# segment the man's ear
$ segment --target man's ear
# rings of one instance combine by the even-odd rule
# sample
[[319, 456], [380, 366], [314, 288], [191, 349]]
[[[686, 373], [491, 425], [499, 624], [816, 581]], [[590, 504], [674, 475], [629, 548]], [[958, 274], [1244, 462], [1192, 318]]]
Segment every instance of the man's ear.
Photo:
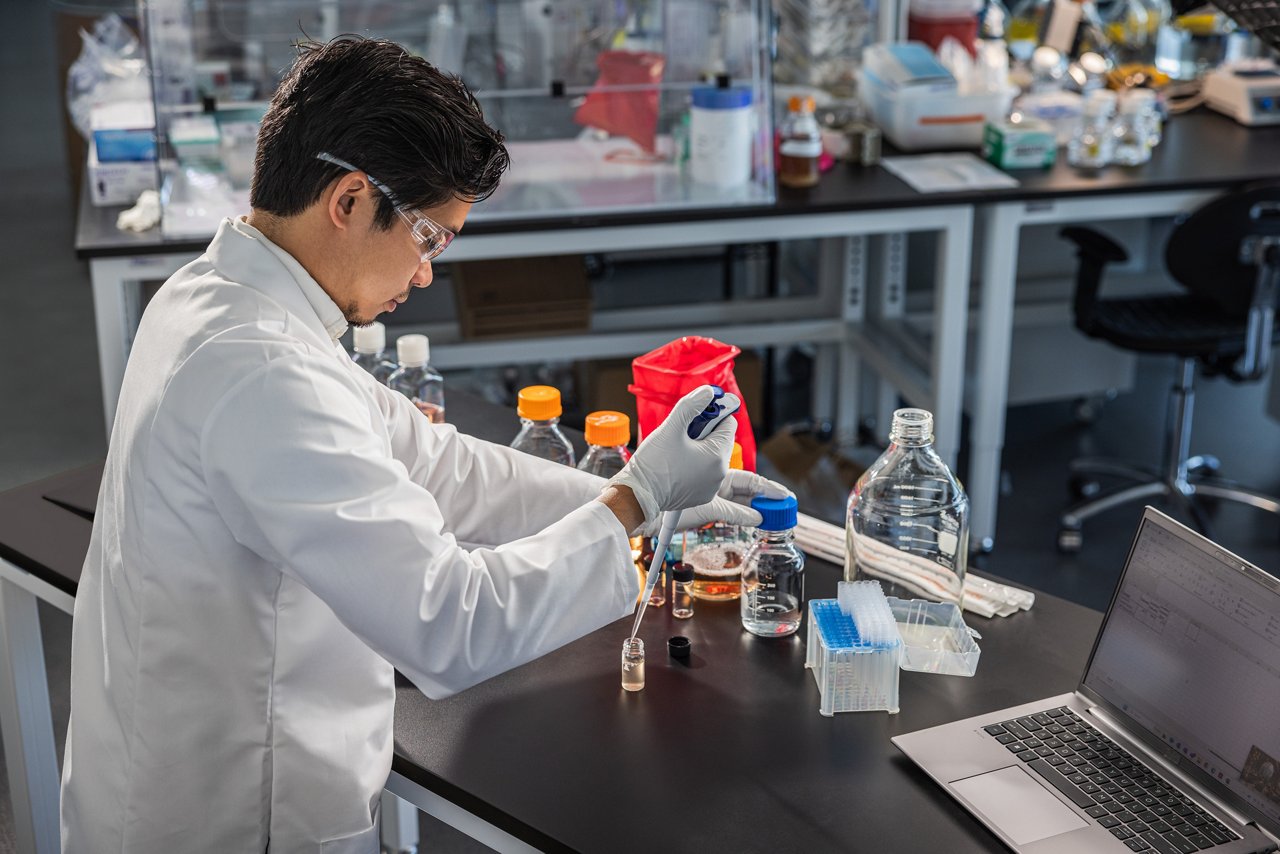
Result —
[[345, 175], [337, 180], [328, 191], [327, 200], [327, 214], [333, 225], [341, 231], [349, 228], [360, 205], [372, 204], [368, 194], [370, 186], [363, 174], [353, 172]]

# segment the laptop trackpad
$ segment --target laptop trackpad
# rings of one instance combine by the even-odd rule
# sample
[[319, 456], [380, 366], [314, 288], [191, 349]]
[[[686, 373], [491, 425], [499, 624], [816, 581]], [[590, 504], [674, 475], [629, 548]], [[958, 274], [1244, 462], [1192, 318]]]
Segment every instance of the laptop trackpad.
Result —
[[952, 782], [949, 786], [1017, 845], [1021, 845], [1087, 826], [1086, 822], [1035, 780], [1021, 766], [1011, 766], [1003, 769]]

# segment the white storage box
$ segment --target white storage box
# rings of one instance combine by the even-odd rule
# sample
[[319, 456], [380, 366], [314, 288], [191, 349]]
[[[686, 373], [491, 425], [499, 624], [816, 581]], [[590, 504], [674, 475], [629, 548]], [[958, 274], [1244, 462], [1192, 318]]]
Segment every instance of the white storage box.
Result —
[[947, 149], [979, 149], [982, 143], [986, 121], [999, 122], [1007, 115], [1014, 93], [1012, 89], [995, 93], [961, 94], [954, 78], [939, 64], [924, 44], [910, 43], [871, 46], [864, 53], [864, 66], [858, 73], [859, 96], [874, 121], [893, 145], [904, 151]]
[[131, 161], [99, 163], [94, 147], [89, 145], [86, 178], [89, 182], [90, 200], [96, 206], [133, 205], [143, 191], [157, 189], [157, 164], [153, 161]]

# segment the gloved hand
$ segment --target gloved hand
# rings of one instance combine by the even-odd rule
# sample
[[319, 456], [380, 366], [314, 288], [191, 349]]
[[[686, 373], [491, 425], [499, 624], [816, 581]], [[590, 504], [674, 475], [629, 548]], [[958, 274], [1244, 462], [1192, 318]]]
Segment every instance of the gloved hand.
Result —
[[[780, 498], [794, 495], [785, 486], [754, 473], [740, 470], [729, 470], [717, 494], [710, 502], [682, 511], [677, 528], [678, 531], [695, 529], [716, 522], [755, 528], [763, 521], [759, 512], [747, 506], [752, 498], [761, 495], [771, 498]], [[661, 518], [645, 523], [637, 535], [657, 536], [661, 525]]]
[[694, 440], [686, 433], [689, 423], [710, 404], [715, 396], [711, 386], [704, 384], [678, 401], [668, 417], [642, 442], [626, 466], [610, 480], [610, 484], [630, 487], [644, 515], [646, 525], [657, 522], [662, 511], [681, 510], [707, 503], [714, 497], [725, 479], [736, 426], [734, 418], [725, 418], [704, 439]]

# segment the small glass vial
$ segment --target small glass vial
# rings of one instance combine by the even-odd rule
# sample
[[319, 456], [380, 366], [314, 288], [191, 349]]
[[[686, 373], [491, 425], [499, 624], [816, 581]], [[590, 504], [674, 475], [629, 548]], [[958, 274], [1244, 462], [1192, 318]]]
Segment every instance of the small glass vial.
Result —
[[624, 641], [621, 658], [621, 684], [623, 689], [630, 692], [636, 692], [642, 690], [645, 684], [645, 657], [643, 640], [637, 637], [631, 637]]
[[1115, 139], [1111, 126], [1116, 104], [1116, 94], [1108, 89], [1092, 92], [1085, 102], [1083, 115], [1068, 145], [1068, 161], [1073, 166], [1089, 169], [1103, 168], [1112, 161]]
[[410, 334], [400, 336], [397, 340], [397, 357], [401, 367], [387, 378], [387, 384], [391, 389], [407, 396], [432, 423], [444, 423], [445, 416], [444, 379], [429, 364], [429, 341], [426, 335]]
[[398, 366], [386, 351], [386, 343], [385, 326], [379, 322], [375, 321], [365, 326], [358, 326], [353, 328], [353, 349], [352, 358], [354, 362], [371, 375], [381, 384], [386, 384], [389, 377], [397, 370]]
[[796, 547], [794, 529], [797, 523], [797, 502], [793, 496], [775, 500], [757, 496], [750, 505], [763, 515], [756, 541], [744, 558], [740, 604], [741, 621], [746, 630], [760, 637], [783, 637], [795, 633], [800, 625], [804, 600], [804, 554]]
[[694, 572], [693, 568], [683, 563], [676, 563], [671, 570], [672, 582], [672, 616], [678, 619], [687, 619], [692, 618], [694, 611], [694, 597], [693, 593], [694, 577]]
[[510, 447], [529, 454], [569, 466], [575, 467], [575, 454], [572, 446], [559, 429], [559, 419], [562, 413], [561, 396], [559, 390], [553, 387], [540, 385], [525, 387], [519, 391], [517, 413], [523, 426]]

